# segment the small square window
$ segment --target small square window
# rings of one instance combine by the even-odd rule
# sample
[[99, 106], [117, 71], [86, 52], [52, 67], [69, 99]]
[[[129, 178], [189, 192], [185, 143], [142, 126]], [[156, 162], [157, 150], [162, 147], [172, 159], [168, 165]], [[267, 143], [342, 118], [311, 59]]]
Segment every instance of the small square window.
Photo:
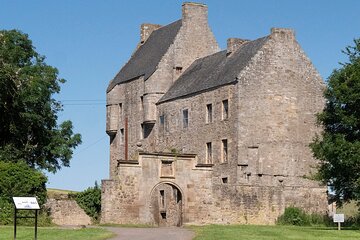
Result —
[[181, 74], [183, 68], [179, 66], [175, 67], [175, 69], [177, 74]]

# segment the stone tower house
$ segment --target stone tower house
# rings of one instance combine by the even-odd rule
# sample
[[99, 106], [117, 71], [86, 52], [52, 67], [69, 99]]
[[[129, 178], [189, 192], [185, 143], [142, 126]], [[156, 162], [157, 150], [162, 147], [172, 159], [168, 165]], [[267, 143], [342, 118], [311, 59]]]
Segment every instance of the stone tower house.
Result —
[[273, 28], [269, 35], [252, 41], [230, 38], [226, 50], [221, 51], [208, 25], [206, 5], [195, 3], [184, 3], [182, 7], [182, 19], [165, 26], [146, 24], [141, 25], [141, 41], [130, 59], [110, 83], [107, 90], [107, 132], [110, 137], [110, 180], [102, 180], [102, 223], [140, 223], [167, 226], [189, 223], [241, 223], [272, 224], [287, 206], [298, 206], [309, 211], [326, 211], [326, 188], [304, 177], [309, 174], [316, 162], [313, 158], [308, 145], [318, 130], [315, 125], [315, 114], [323, 108], [322, 92], [324, 87], [323, 81], [295, 39], [294, 32], [289, 29]]

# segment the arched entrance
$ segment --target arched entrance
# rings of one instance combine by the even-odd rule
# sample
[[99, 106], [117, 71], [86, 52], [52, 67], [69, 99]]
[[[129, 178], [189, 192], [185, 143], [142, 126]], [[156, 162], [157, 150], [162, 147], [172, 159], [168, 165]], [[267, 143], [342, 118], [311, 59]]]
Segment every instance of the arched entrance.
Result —
[[151, 194], [151, 210], [155, 223], [161, 226], [182, 226], [182, 193], [178, 187], [170, 183], [160, 183], [154, 188]]

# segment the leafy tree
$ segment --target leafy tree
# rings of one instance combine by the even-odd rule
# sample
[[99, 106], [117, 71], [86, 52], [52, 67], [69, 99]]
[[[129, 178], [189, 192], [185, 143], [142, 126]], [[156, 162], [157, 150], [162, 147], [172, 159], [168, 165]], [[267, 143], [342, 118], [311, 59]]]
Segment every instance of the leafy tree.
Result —
[[13, 162], [24, 161], [32, 168], [44, 169], [54, 173], [63, 166], [68, 166], [74, 149], [77, 145], [81, 143], [81, 135], [73, 133], [71, 121], [65, 121], [58, 125], [57, 122], [57, 113], [62, 110], [62, 106], [60, 102], [56, 101], [52, 96], [60, 91], [60, 84], [66, 81], [58, 77], [58, 70], [44, 62], [45, 57], [38, 54], [27, 35], [15, 30], [1, 30], [0, 35], [0, 141], [0, 161], [9, 161]]
[[79, 205], [86, 213], [88, 215], [96, 222], [99, 221], [101, 212], [101, 189], [98, 185], [96, 181], [94, 187], [90, 187], [84, 191], [79, 193], [76, 193], [75, 196], [76, 201]]
[[354, 40], [355, 45], [347, 47], [343, 52], [348, 56], [349, 62], [342, 64], [340, 68], [333, 71], [328, 80], [328, 84], [324, 94], [326, 101], [326, 105], [322, 113], [318, 114], [318, 121], [323, 127], [322, 136], [315, 139], [311, 146], [313, 152], [315, 157], [320, 160], [318, 172], [318, 178], [331, 186], [335, 194], [335, 199], [340, 206], [342, 203], [353, 199], [360, 202], [360, 39]]

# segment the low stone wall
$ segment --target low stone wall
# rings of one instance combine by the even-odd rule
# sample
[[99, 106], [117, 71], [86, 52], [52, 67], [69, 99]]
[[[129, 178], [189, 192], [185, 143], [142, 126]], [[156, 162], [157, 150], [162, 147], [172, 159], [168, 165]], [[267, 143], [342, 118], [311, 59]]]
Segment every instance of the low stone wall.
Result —
[[90, 218], [84, 211], [76, 202], [74, 199], [62, 198], [64, 199], [57, 199], [51, 198], [47, 200], [46, 207], [50, 209], [50, 215], [54, 224], [61, 225], [89, 225], [92, 223]]

